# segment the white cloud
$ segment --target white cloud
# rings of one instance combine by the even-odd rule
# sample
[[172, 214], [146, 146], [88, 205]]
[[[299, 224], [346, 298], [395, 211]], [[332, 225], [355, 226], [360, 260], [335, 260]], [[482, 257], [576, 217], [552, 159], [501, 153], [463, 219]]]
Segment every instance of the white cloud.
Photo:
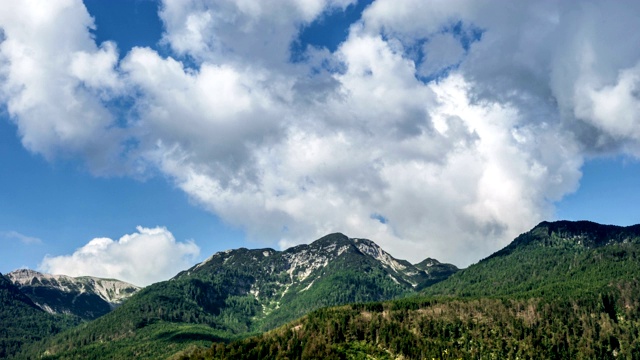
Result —
[[125, 235], [117, 240], [106, 238], [96, 238], [90, 241], [70, 255], [54, 256], [46, 256], [39, 266], [39, 270], [49, 273], [73, 276], [93, 276], [107, 278], [114, 278], [141, 286], [145, 286], [155, 282], [166, 280], [192, 265], [199, 254], [199, 248], [193, 241], [181, 242], [176, 241], [173, 235], [165, 228], [160, 227], [152, 228], [137, 227], [137, 232]]
[[89, 164], [95, 173], [115, 170], [114, 163], [118, 160], [119, 144], [122, 137], [121, 131], [113, 126], [114, 118], [104, 107], [101, 100], [91, 89], [82, 86], [83, 82], [90, 87], [102, 86], [101, 81], [107, 81], [106, 85], [113, 86], [115, 75], [110, 73], [115, 50], [112, 44], [107, 43], [99, 50], [88, 30], [94, 27], [93, 21], [80, 0], [62, 0], [43, 3], [29, 0], [20, 3], [10, 2], [0, 2], [0, 24], [5, 38], [0, 44], [0, 100], [6, 104], [9, 114], [16, 123], [25, 147], [50, 159], [62, 154], [76, 155], [90, 153]]
[[42, 244], [42, 240], [38, 238], [30, 236], [25, 235], [16, 231], [11, 230], [13, 231], [10, 231], [0, 232], [0, 237], [11, 240], [17, 240], [27, 245]]
[[[160, 15], [166, 29], [162, 37], [174, 53], [166, 58], [150, 48], [135, 48], [119, 62], [116, 43], [94, 44], [88, 30], [94, 24], [80, 1], [49, 1], [45, 17], [36, 2], [1, 3], [0, 26], [6, 36], [0, 47], [1, 94], [27, 148], [51, 158], [60, 152], [83, 156], [96, 172], [137, 174], [146, 169], [161, 172], [200, 204], [228, 222], [244, 228], [252, 239], [285, 246], [309, 240], [333, 231], [374, 239], [395, 255], [417, 261], [429, 256], [464, 266], [496, 250], [539, 221], [553, 217], [553, 203], [578, 188], [584, 157], [612, 153], [640, 154], [638, 82], [640, 77], [639, 3], [583, 1], [580, 6], [551, 0], [522, 3], [495, 0], [473, 1], [376, 0], [350, 29], [348, 37], [334, 52], [310, 47], [303, 62], [289, 63], [291, 45], [303, 27], [333, 10], [347, 7], [352, 1], [283, 1], [272, 7], [261, 1], [164, 0]], [[121, 120], [109, 110], [108, 102], [122, 96], [134, 103]], [[423, 83], [424, 76], [437, 76], [438, 81]]]
[[70, 73], [88, 87], [93, 89], [108, 90], [118, 92], [123, 86], [115, 69], [118, 59], [118, 55], [116, 45], [111, 42], [104, 42], [99, 50], [91, 53], [84, 51], [75, 52], [72, 56], [70, 66]]
[[579, 80], [580, 85], [576, 86], [574, 100], [575, 106], [574, 113], [576, 117], [589, 122], [617, 139], [630, 138], [634, 140], [640, 140], [640, 91], [640, 62], [631, 68], [620, 70], [618, 77], [612, 85], [601, 85], [591, 79], [583, 78]]
[[278, 67], [286, 63], [289, 57], [289, 48], [300, 27], [310, 23], [325, 11], [344, 8], [356, 1], [352, 0], [281, 0], [269, 2], [250, 0], [237, 1], [233, 0], [213, 1], [191, 0], [164, 0], [160, 14], [165, 26], [166, 31], [163, 38], [177, 54], [191, 56], [199, 61], [208, 61], [218, 64], [222, 62], [243, 62], [249, 59], [255, 65], [262, 66]]

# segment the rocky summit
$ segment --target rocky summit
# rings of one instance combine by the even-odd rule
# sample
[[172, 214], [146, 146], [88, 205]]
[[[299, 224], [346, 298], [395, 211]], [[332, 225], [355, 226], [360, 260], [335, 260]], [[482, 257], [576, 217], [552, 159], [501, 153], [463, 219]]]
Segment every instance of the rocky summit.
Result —
[[40, 308], [52, 314], [62, 314], [75, 315], [86, 320], [94, 319], [109, 312], [121, 304], [125, 300], [141, 289], [134, 285], [115, 279], [105, 279], [87, 276], [79, 277], [72, 277], [64, 275], [55, 275], [45, 274], [29, 269], [20, 269], [9, 273], [5, 276]]
[[[428, 259], [417, 265], [393, 257], [372, 241], [334, 233], [321, 238], [309, 244], [295, 246], [286, 250], [240, 248], [216, 253], [206, 260], [176, 275], [172, 279], [147, 286], [132, 296], [114, 311], [70, 332], [29, 349], [29, 356], [46, 352], [64, 358], [93, 356], [91, 345], [99, 340], [101, 356], [105, 358], [136, 357], [160, 358], [168, 351], [174, 352], [189, 344], [178, 339], [190, 339], [191, 344], [205, 345], [213, 341], [227, 341], [278, 327], [319, 308], [358, 302], [389, 300], [417, 293], [425, 285], [443, 280], [458, 270], [455, 266]], [[77, 343], [89, 345], [79, 347]]]

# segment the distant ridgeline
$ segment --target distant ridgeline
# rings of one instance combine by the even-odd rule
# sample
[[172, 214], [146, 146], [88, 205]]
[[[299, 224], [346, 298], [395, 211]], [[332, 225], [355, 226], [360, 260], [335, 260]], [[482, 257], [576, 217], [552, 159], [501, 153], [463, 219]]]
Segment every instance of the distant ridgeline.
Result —
[[422, 292], [427, 295], [486, 296], [507, 295], [533, 297], [546, 297], [552, 299], [557, 296], [596, 292], [613, 283], [636, 281], [640, 275], [638, 257], [640, 246], [640, 225], [625, 227], [598, 224], [586, 221], [573, 222], [565, 221], [543, 222], [530, 231], [519, 236], [508, 246], [476, 264], [452, 276], [446, 283], [437, 284]]
[[272, 359], [276, 358], [335, 359], [353, 358], [403, 359], [474, 359], [479, 358], [520, 359], [640, 359], [640, 226], [622, 227], [601, 225], [590, 222], [560, 222], [544, 222], [517, 238], [506, 248], [434, 285], [425, 288], [419, 296], [393, 301], [351, 305], [315, 311], [300, 319], [268, 333], [227, 344], [218, 342], [207, 350], [197, 349], [184, 355], [193, 359]]
[[189, 349], [195, 346], [208, 347], [212, 341], [226, 341], [244, 337], [277, 327], [322, 307], [351, 303], [388, 300], [414, 294], [425, 288], [445, 279], [458, 270], [455, 266], [429, 258], [415, 265], [403, 260], [395, 259], [370, 240], [349, 238], [342, 234], [330, 234], [308, 245], [300, 245], [284, 251], [269, 249], [248, 250], [244, 248], [217, 253], [202, 263], [180, 273], [170, 280], [151, 285], [134, 294], [119, 307], [106, 315], [25, 349], [19, 356], [36, 357], [46, 353], [51, 358], [89, 358], [98, 356], [104, 358], [157, 358]]
[[74, 315], [86, 320], [92, 320], [109, 312], [118, 306], [141, 288], [122, 281], [111, 279], [103, 279], [89, 276], [79, 277], [73, 277], [62, 275], [52, 275], [40, 273], [29, 269], [20, 269], [7, 274], [6, 277], [39, 307], [52, 314], [61, 314]]
[[6, 277], [0, 274], [0, 358], [7, 358], [19, 351], [23, 345], [37, 341], [57, 333], [62, 330], [79, 324], [80, 319], [75, 317], [57, 316], [47, 313], [40, 308], [16, 286]]
[[5, 339], [22, 339], [20, 343], [4, 341], [4, 354], [16, 353], [18, 358], [141, 358], [243, 359], [300, 358], [311, 359], [536, 358], [640, 359], [640, 226], [620, 227], [584, 222], [542, 222], [514, 240], [510, 245], [464, 270], [430, 259], [417, 264], [395, 259], [371, 241], [332, 234], [307, 245], [300, 245], [285, 251], [240, 249], [221, 252], [167, 281], [154, 284], [139, 291], [110, 313], [52, 336], [67, 325], [50, 328], [32, 327], [35, 335], [27, 337], [32, 319], [53, 324], [58, 319], [70, 319], [45, 313], [12, 283], [3, 277], [3, 306], [0, 313], [14, 312], [23, 325], [15, 330], [4, 314]]

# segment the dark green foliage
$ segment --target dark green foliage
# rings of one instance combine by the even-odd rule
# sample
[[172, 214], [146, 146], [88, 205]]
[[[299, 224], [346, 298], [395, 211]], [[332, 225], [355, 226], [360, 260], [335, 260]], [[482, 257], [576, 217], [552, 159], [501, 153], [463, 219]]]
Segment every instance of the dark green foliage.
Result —
[[416, 286], [416, 290], [421, 290], [432, 285], [447, 279], [452, 275], [459, 271], [457, 267], [451, 264], [441, 263], [434, 259], [428, 258], [423, 261], [415, 265], [415, 267], [427, 273], [429, 277]]
[[77, 325], [80, 320], [74, 317], [50, 315], [39, 308], [15, 286], [0, 273], [0, 358], [6, 358], [18, 353], [25, 344], [28, 344], [59, 332], [64, 329]]
[[95, 319], [111, 311], [112, 307], [105, 301], [95, 294], [89, 293], [80, 293], [64, 292], [54, 289], [42, 286], [36, 287], [22, 287], [21, 291], [31, 299], [42, 300], [38, 303], [45, 303], [54, 309], [69, 308], [69, 304], [72, 304], [73, 313], [84, 319], [89, 320]]
[[[31, 357], [46, 353], [52, 358], [147, 358], [151, 359], [177, 352], [189, 346], [209, 344], [213, 340], [232, 339], [235, 333], [248, 333], [247, 321], [254, 312], [256, 305], [245, 298], [234, 296], [226, 291], [232, 288], [233, 276], [227, 277], [220, 274], [212, 275], [209, 283], [199, 279], [189, 278], [158, 283], [149, 286], [125, 302], [121, 307], [102, 317], [61, 334], [44, 342], [32, 345], [22, 356]], [[230, 315], [227, 308], [231, 308], [235, 311]]]
[[415, 293], [415, 287], [426, 281], [441, 280], [457, 270], [454, 266], [431, 261], [428, 269], [434, 276], [404, 261], [392, 258], [369, 240], [348, 238], [341, 234], [331, 234], [309, 245], [302, 245], [280, 252], [270, 249], [240, 249], [218, 253], [205, 262], [180, 273], [171, 280], [154, 284], [138, 292], [116, 310], [92, 322], [33, 346], [25, 352], [25, 356], [35, 356], [46, 352], [61, 357], [91, 358], [95, 349], [107, 347], [110, 354], [125, 355], [125, 350], [134, 346], [136, 358], [155, 358], [160, 348], [169, 355], [181, 350], [188, 345], [203, 342], [202, 338], [185, 334], [178, 343], [175, 336], [159, 338], [154, 335], [159, 327], [168, 329], [196, 327], [206, 334], [214, 334], [216, 339], [227, 341], [272, 329], [322, 307], [348, 303], [387, 300]]
[[21, 353], [19, 358], [66, 359], [156, 359], [166, 358], [175, 353], [203, 347], [222, 339], [219, 332], [206, 325], [180, 324], [161, 321], [146, 326], [137, 330], [128, 336], [122, 336], [118, 338], [109, 338], [92, 332], [90, 336], [78, 337], [76, 332], [64, 333], [48, 342], [46, 349], [31, 348], [30, 351]]
[[[153, 285], [137, 294], [118, 310], [91, 323], [64, 333], [43, 344], [28, 355], [49, 353], [62, 358], [169, 357], [190, 359], [479, 359], [504, 358], [539, 359], [640, 359], [640, 227], [604, 226], [588, 222], [545, 222], [515, 240], [511, 245], [465, 270], [448, 277], [456, 269], [429, 259], [416, 265], [381, 257], [372, 246], [365, 240], [353, 241], [338, 234], [283, 252], [244, 249], [218, 254], [209, 261], [182, 273], [170, 281]], [[247, 334], [268, 330], [282, 324], [286, 325], [247, 339]], [[424, 287], [419, 297], [407, 297], [417, 288]], [[325, 308], [331, 305], [356, 302], [336, 308]], [[215, 341], [208, 349], [201, 347], [209, 341]]]
[[506, 247], [487, 258], [488, 259], [507, 255], [517, 249], [532, 246], [537, 246], [570, 249], [595, 249], [606, 245], [630, 243], [640, 244], [640, 224], [627, 227], [623, 227], [611, 225], [603, 225], [587, 221], [558, 221], [556, 222], [542, 222], [530, 231], [519, 236], [510, 244]]
[[597, 292], [613, 280], [634, 280], [640, 273], [640, 226], [622, 227], [594, 224], [590, 222], [569, 222], [563, 221], [554, 223], [543, 222], [528, 233], [522, 234], [504, 249], [470, 267], [455, 274], [445, 281], [425, 289], [424, 295], [489, 296], [507, 295], [531, 297], [532, 296], [553, 298], [562, 295]]
[[545, 222], [518, 238], [509, 246], [475, 265], [423, 290], [425, 297], [401, 299], [386, 303], [369, 303], [315, 311], [299, 321], [261, 336], [227, 344], [215, 344], [208, 350], [195, 351], [191, 356], [196, 359], [267, 358], [329, 358], [344, 359], [365, 358], [367, 354], [379, 358], [457, 358], [586, 359], [640, 358], [640, 227], [605, 226], [587, 222]]
[[263, 320], [263, 329], [269, 329], [302, 316], [311, 310], [333, 305], [378, 300], [392, 299], [410, 293], [406, 290], [393, 284], [382, 271], [369, 269], [369, 273], [363, 273], [352, 270], [337, 273], [324, 278], [308, 290], [297, 294], [286, 294], [283, 300], [284, 305], [272, 313]]
[[315, 311], [301, 320], [260, 336], [225, 344], [217, 343], [207, 350], [195, 350], [184, 357], [194, 359], [364, 359], [368, 358], [395, 359], [401, 356], [406, 359], [516, 359], [637, 359], [640, 355], [640, 286], [637, 281], [608, 287], [600, 296], [595, 294], [561, 298], [551, 301], [537, 298], [523, 299], [494, 298], [490, 299], [418, 298], [385, 303], [354, 305]]

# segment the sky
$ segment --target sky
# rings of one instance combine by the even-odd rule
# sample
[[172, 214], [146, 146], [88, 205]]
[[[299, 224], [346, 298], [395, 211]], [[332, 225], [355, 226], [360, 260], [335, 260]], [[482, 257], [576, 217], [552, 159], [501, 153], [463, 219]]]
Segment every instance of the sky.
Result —
[[587, 220], [624, 226], [639, 223], [640, 129], [640, 3], [634, 1], [542, 1], [330, 0], [132, 0], [110, 1], [94, 0], [0, 1], [0, 245], [0, 273], [26, 267], [50, 273], [118, 278], [141, 286], [163, 280], [219, 251], [239, 247], [284, 249], [335, 232], [372, 239], [397, 258], [418, 262], [429, 256], [464, 268], [507, 245], [514, 238], [544, 220]]

